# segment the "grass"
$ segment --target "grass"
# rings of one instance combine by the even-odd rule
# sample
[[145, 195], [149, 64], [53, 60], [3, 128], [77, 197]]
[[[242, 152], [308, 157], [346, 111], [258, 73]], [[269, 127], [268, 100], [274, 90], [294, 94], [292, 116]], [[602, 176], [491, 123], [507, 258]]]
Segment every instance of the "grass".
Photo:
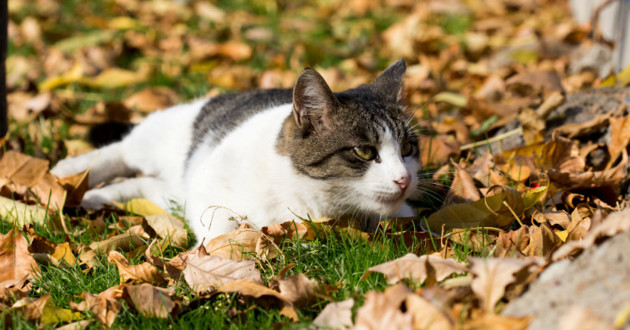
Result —
[[[267, 284], [282, 269], [294, 263], [287, 276], [303, 273], [321, 283], [339, 288], [328, 299], [298, 311], [300, 322], [295, 324], [279, 313], [279, 308], [266, 308], [235, 294], [214, 296], [208, 299], [198, 299], [186, 284], [177, 285], [178, 296], [187, 302], [183, 310], [175, 319], [162, 320], [143, 317], [126, 305], [112, 327], [136, 329], [154, 328], [193, 329], [220, 328], [303, 328], [308, 326], [328, 302], [355, 298], [355, 313], [364, 300], [364, 294], [371, 290], [383, 290], [388, 286], [381, 274], [365, 275], [368, 268], [410, 253], [425, 251], [431, 243], [415, 241], [409, 246], [396, 239], [388, 239], [383, 235], [371, 243], [342, 234], [321, 234], [313, 241], [283, 241], [281, 256], [267, 263], [261, 263], [263, 279]], [[255, 50], [252, 58], [234, 64], [247, 66], [260, 73], [271, 68], [288, 67], [297, 71], [306, 65], [326, 67], [335, 66], [349, 58], [372, 56], [377, 67], [384, 68], [392, 59], [380, 56], [378, 34], [404, 18], [402, 11], [384, 7], [362, 17], [333, 15], [331, 7], [324, 13], [317, 12], [314, 0], [306, 6], [287, 1], [246, 0], [234, 1], [221, 0], [215, 5], [227, 12], [246, 12], [253, 15], [254, 20], [243, 22], [238, 31], [232, 31], [227, 24], [203, 23], [196, 17], [184, 22], [189, 34], [220, 42], [234, 39], [253, 27], [269, 29], [275, 37], [267, 41], [245, 41]], [[66, 155], [61, 141], [82, 136], [71, 136], [72, 115], [84, 113], [100, 101], [117, 102], [148, 86], [166, 86], [176, 91], [182, 101], [198, 98], [214, 88], [207, 76], [209, 69], [219, 64], [215, 59], [184, 67], [180, 76], [170, 76], [157, 69], [147, 81], [129, 87], [107, 90], [96, 89], [77, 84], [66, 86], [64, 92], [76, 95], [64, 100], [64, 116], [40, 116], [36, 123], [11, 121], [10, 126], [12, 140], [19, 144], [23, 153], [49, 159], [53, 163]], [[69, 0], [60, 2], [60, 15], [45, 18], [32, 6], [23, 6], [20, 11], [11, 13], [12, 22], [18, 24], [28, 17], [36, 17], [42, 23], [42, 34], [46, 45], [53, 45], [72, 37], [99, 34], [109, 19], [133, 14], [114, 9], [114, 2]], [[41, 265], [41, 276], [34, 281], [31, 296], [38, 297], [50, 291], [52, 304], [69, 309], [70, 301], [79, 302], [82, 292], [98, 293], [119, 283], [118, 269], [107, 261], [106, 256], [100, 256], [98, 266], [87, 272], [79, 266], [67, 268]], [[33, 231], [54, 243], [62, 243], [67, 239], [76, 244], [86, 244], [105, 239], [106, 235], [87, 231], [68, 237], [50, 225], [35, 225]], [[450, 34], [461, 36], [471, 25], [471, 17], [459, 15], [438, 16], [435, 23]], [[32, 322], [15, 312], [4, 310], [0, 312], [0, 325], [10, 318], [14, 329], [55, 328], [56, 324], [44, 325]], [[136, 71], [140, 61], [158, 61], [162, 58], [145, 58], [141, 52], [133, 50], [116, 55], [115, 66]], [[29, 44], [16, 45], [10, 40], [8, 56], [38, 57], [40, 50]], [[451, 245], [455, 255], [464, 261], [468, 255], [487, 255], [487, 248], [472, 249], [465, 243]], [[298, 27], [292, 26], [284, 10], [288, 11], [306, 25]], [[424, 201], [431, 207], [441, 204], [440, 196], [432, 196]], [[115, 213], [104, 218], [106, 225], [114, 225], [119, 219]], [[12, 224], [0, 220], [0, 232], [5, 234], [12, 228]], [[141, 257], [123, 253], [133, 265], [143, 262]], [[165, 257], [172, 257], [182, 251], [171, 247], [165, 251]], [[89, 326], [95, 329], [101, 327], [91, 314], [84, 313], [85, 318], [95, 320]], [[162, 37], [164, 33], [159, 26], [150, 26], [151, 32]], [[98, 39], [93, 46], [110, 47], [109, 42]], [[123, 39], [124, 32], [114, 31], [115, 38]], [[40, 83], [46, 78], [42, 74], [34, 83]], [[431, 178], [432, 172], [426, 172], [422, 177]], [[408, 283], [412, 288], [418, 285]]]
[[[408, 253], [426, 249], [425, 242], [415, 242], [407, 247], [399, 240], [383, 238], [370, 242], [353, 238], [346, 233], [329, 234], [321, 232], [314, 241], [286, 240], [281, 245], [283, 255], [268, 263], [262, 263], [263, 281], [268, 282], [282, 269], [291, 263], [296, 265], [285, 274], [289, 276], [302, 273], [323, 283], [340, 289], [330, 295], [330, 301], [338, 301], [353, 298], [361, 305], [363, 301], [363, 295], [370, 290], [384, 290], [387, 286], [382, 274], [372, 274], [364, 278], [365, 273], [369, 267], [400, 257]], [[180, 284], [177, 289], [180, 297], [190, 298], [190, 303], [177, 318], [170, 320], [153, 319], [140, 316], [126, 305], [113, 326], [119, 328], [137, 329], [167, 327], [172, 328], [243, 328], [304, 327], [309, 325], [329, 301], [323, 300], [313, 306], [298, 310], [301, 321], [295, 324], [280, 314], [278, 308], [264, 308], [253, 301], [243, 300], [236, 294], [226, 295], [217, 295], [209, 299], [200, 300], [193, 295], [191, 289], [185, 284]], [[33, 282], [32, 296], [37, 297], [50, 291], [52, 304], [64, 308], [69, 308], [70, 299], [79, 303], [81, 292], [99, 293], [120, 283], [116, 266], [108, 263], [105, 256], [99, 256], [100, 265], [87, 273], [79, 266], [64, 268], [52, 266], [41, 266], [41, 276]], [[66, 237], [59, 234], [51, 227], [38, 225], [34, 228], [36, 233], [55, 243], [62, 243]], [[21, 319], [18, 314], [7, 311], [2, 311], [3, 318], [10, 314], [16, 328], [34, 328], [40, 326]], [[81, 235], [69, 238], [76, 243], [97, 240], [87, 231]], [[6, 234], [13, 226], [5, 222], [0, 222], [0, 231]], [[167, 257], [176, 255], [179, 251], [173, 247], [165, 252]], [[131, 264], [137, 264], [143, 262], [140, 257], [129, 257]], [[114, 215], [107, 219], [108, 225], [118, 221]], [[461, 250], [464, 256], [472, 252]], [[92, 315], [86, 314], [86, 319], [91, 319]], [[91, 327], [98, 327], [96, 320]], [[55, 325], [47, 325], [43, 328], [51, 328]]]

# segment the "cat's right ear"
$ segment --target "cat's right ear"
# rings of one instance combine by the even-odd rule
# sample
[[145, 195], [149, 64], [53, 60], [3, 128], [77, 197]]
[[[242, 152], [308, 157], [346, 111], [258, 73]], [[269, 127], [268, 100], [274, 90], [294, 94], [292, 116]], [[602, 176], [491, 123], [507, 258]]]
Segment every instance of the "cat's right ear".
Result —
[[299, 76], [293, 90], [293, 113], [296, 124], [304, 131], [308, 133], [328, 127], [332, 113], [338, 102], [335, 96], [321, 75], [313, 69], [306, 68], [303, 73]]

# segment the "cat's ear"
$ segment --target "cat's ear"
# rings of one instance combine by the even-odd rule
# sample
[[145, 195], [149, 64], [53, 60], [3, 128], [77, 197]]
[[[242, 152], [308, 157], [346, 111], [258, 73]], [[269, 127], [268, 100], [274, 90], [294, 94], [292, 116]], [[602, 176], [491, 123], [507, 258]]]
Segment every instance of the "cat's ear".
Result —
[[370, 84], [374, 92], [388, 101], [393, 102], [402, 102], [404, 85], [403, 77], [406, 70], [406, 65], [404, 60], [400, 59], [375, 78], [375, 80]]
[[293, 90], [293, 113], [296, 124], [306, 132], [309, 133], [315, 130], [322, 129], [327, 127], [334, 109], [339, 102], [321, 75], [313, 69], [307, 68], [298, 78]]

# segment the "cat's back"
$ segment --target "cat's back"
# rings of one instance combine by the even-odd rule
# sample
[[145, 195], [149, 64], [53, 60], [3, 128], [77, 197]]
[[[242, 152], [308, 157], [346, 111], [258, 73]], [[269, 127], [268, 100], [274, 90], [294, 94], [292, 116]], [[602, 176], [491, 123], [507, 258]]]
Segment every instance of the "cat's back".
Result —
[[[279, 105], [287, 104], [292, 102], [292, 89], [265, 89], [238, 93], [221, 94], [209, 100], [201, 109], [194, 122], [193, 129], [193, 144], [204, 143], [209, 143], [216, 144], [241, 124], [251, 117], [266, 110], [271, 109]], [[194, 149], [195, 145], [191, 147]]]

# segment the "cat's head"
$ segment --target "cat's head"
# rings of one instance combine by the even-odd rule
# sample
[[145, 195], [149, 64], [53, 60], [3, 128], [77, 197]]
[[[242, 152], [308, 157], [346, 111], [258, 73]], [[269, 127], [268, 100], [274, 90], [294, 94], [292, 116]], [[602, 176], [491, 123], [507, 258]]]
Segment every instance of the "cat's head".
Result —
[[293, 91], [293, 118], [287, 118], [277, 146], [279, 151], [290, 156], [293, 166], [299, 174], [321, 182], [331, 202], [330, 208], [350, 214], [391, 214], [396, 212], [405, 200], [417, 187], [417, 172], [419, 168], [417, 135], [410, 126], [412, 116], [405, 111], [406, 107], [403, 101], [403, 77], [406, 67], [404, 61], [399, 60], [370, 83], [339, 93], [333, 93], [319, 73], [307, 68], [298, 78]]

